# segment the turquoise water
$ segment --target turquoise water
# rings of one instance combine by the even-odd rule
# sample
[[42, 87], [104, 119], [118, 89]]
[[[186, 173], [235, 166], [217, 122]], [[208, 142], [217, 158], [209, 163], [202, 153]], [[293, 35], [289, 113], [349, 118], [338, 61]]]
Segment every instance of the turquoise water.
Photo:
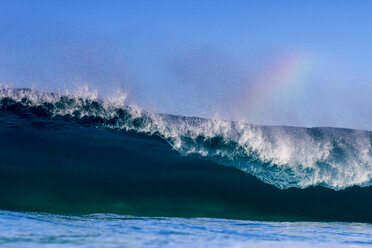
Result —
[[348, 223], [288, 222], [275, 222], [247, 221], [207, 218], [160, 218], [138, 217], [108, 214], [76, 215], [61, 215], [4, 211], [0, 211], [0, 247], [8, 248], [17, 247], [128, 247], [252, 247], [372, 247], [372, 224]]

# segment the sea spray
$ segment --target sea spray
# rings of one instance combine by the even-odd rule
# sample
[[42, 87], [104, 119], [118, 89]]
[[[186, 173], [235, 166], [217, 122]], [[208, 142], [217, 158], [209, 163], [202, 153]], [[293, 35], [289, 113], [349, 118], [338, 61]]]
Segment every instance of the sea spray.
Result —
[[371, 184], [372, 174], [372, 133], [367, 131], [333, 128], [310, 128], [252, 125], [241, 122], [233, 122], [222, 120], [185, 117], [147, 112], [135, 105], [126, 103], [126, 94], [110, 98], [100, 98], [97, 92], [92, 92], [84, 88], [76, 93], [47, 93], [29, 89], [23, 89], [3, 88], [0, 92], [0, 107], [2, 111], [27, 111], [39, 117], [55, 119], [61, 118], [76, 121], [82, 124], [113, 129], [130, 131], [159, 136], [168, 142], [172, 147], [183, 155], [198, 155], [227, 166], [232, 166], [257, 177], [263, 181], [283, 189], [291, 187], [305, 188], [311, 186], [320, 185], [337, 190], [343, 189], [354, 185], [367, 186]]

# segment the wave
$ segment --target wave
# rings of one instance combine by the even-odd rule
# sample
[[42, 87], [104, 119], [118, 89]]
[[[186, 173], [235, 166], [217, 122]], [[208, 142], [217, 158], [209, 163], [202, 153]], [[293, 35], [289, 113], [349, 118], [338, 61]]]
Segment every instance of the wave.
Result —
[[[314, 181], [314, 172], [308, 169], [301, 173], [300, 168], [282, 169], [291, 165], [283, 165], [272, 159], [264, 162], [263, 156], [274, 156], [279, 134], [286, 138], [281, 142], [298, 142], [294, 149], [306, 141], [305, 134], [314, 140], [306, 147], [319, 146], [327, 139], [338, 138], [343, 146], [334, 152], [334, 163], [346, 172], [360, 169], [349, 164], [342, 164], [353, 154], [360, 156], [361, 152], [351, 141], [360, 142], [355, 134], [365, 138], [370, 133], [363, 131], [336, 129], [314, 129], [283, 127], [267, 127], [196, 118], [190, 118], [145, 112], [132, 106], [125, 106], [124, 102], [111, 99], [105, 101], [86, 97], [45, 93], [24, 89], [7, 89], [1, 91], [0, 110], [0, 209], [16, 211], [31, 211], [73, 214], [78, 213], [114, 213], [141, 216], [215, 217], [258, 220], [320, 220], [372, 222], [372, 187], [353, 186], [338, 191], [321, 186], [298, 188], [301, 183]], [[338, 176], [337, 180], [352, 178], [357, 172], [343, 175], [340, 168], [334, 167], [329, 174]], [[260, 135], [261, 148], [247, 152], [247, 148], [260, 143], [250, 143], [255, 137], [249, 135]], [[327, 169], [327, 164], [315, 164], [321, 171]], [[345, 151], [347, 145], [355, 150]], [[363, 176], [368, 177], [368, 167]], [[331, 181], [335, 178], [324, 178]]]
[[231, 166], [253, 175], [265, 182], [282, 189], [293, 187], [303, 188], [319, 185], [336, 190], [340, 190], [354, 185], [365, 186], [371, 185], [372, 179], [372, 132], [359, 130], [335, 128], [306, 128], [296, 127], [251, 125], [246, 123], [178, 116], [147, 112], [133, 105], [126, 105], [124, 96], [120, 95], [114, 98], [100, 99], [97, 94], [67, 94], [47, 93], [29, 89], [19, 89], [5, 88], [0, 91], [0, 110], [21, 113], [29, 113], [43, 119], [53, 119], [72, 120], [84, 125], [127, 131], [158, 136], [168, 142], [172, 148], [182, 155], [197, 155], [227, 166]]

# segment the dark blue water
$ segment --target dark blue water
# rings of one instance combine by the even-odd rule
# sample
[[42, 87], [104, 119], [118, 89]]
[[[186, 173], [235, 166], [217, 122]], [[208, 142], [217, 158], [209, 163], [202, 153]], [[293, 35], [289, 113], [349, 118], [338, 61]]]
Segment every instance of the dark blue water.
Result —
[[184, 247], [192, 242], [195, 247], [216, 246], [230, 247], [295, 246], [368, 246], [371, 241], [371, 225], [354, 223], [372, 223], [372, 147], [372, 133], [367, 131], [330, 128], [269, 127], [217, 120], [210, 120], [151, 113], [113, 101], [37, 92], [30, 90], [3, 89], [0, 96], [0, 209], [5, 210], [0, 213], [1, 243], [7, 247], [71, 246], [94, 247]]

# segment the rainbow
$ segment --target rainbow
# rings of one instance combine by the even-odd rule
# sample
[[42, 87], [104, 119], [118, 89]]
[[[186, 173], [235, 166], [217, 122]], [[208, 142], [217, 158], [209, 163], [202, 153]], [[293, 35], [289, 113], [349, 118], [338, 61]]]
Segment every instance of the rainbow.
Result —
[[303, 85], [309, 82], [309, 77], [315, 72], [315, 67], [319, 64], [314, 55], [302, 52], [291, 52], [277, 58], [275, 62], [268, 66], [268, 68], [252, 82], [250, 82], [245, 90], [245, 98], [247, 102], [244, 107], [246, 114], [258, 113], [265, 109], [274, 107], [273, 104], [284, 97], [298, 93], [303, 89]]

